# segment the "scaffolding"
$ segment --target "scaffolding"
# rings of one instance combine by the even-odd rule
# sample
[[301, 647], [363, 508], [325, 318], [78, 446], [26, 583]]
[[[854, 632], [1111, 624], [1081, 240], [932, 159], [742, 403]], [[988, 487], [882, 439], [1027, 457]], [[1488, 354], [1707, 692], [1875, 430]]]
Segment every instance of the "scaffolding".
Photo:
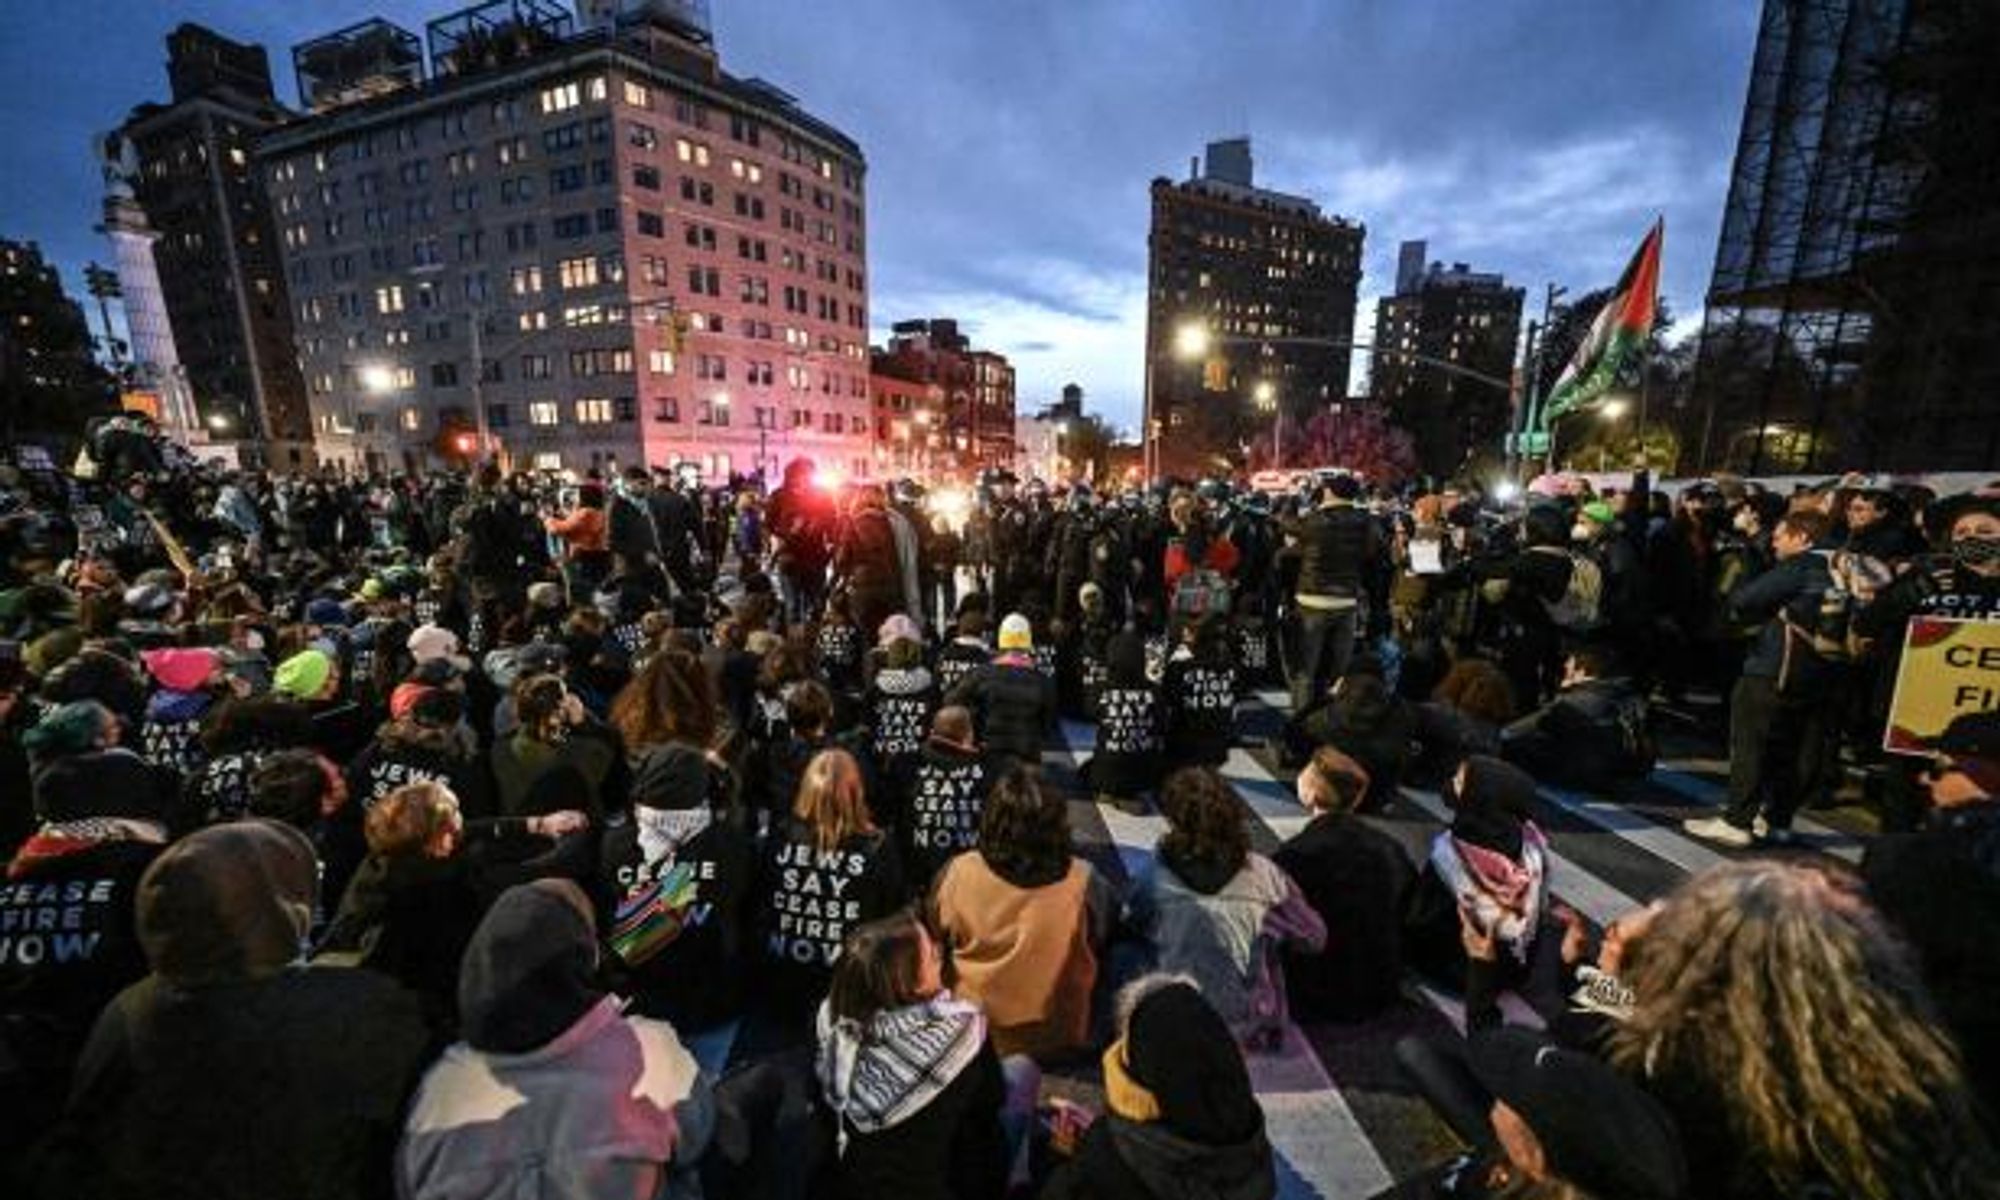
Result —
[[434, 78], [473, 74], [520, 61], [568, 39], [573, 34], [574, 20], [569, 11], [554, 0], [488, 0], [428, 22], [426, 33]]
[[295, 46], [293, 56], [301, 103], [314, 113], [422, 84], [424, 77], [423, 45], [413, 32], [376, 17]]
[[1989, 333], [2000, 311], [2000, 197], [1996, 197], [1996, 87], [1977, 47], [1994, 45], [1995, 7], [1980, 0], [1766, 0], [1705, 316], [1684, 466], [1763, 473], [1987, 467], [2000, 459], [2000, 342]]

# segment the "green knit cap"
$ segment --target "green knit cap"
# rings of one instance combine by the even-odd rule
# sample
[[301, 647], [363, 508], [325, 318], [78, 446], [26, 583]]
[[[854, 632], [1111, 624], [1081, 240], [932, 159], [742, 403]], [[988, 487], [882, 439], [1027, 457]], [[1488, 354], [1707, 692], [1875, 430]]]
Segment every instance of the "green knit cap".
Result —
[[324, 687], [333, 670], [332, 660], [323, 652], [313, 648], [297, 653], [280, 664], [276, 671], [273, 687], [277, 693], [299, 700], [307, 700], [317, 697]]

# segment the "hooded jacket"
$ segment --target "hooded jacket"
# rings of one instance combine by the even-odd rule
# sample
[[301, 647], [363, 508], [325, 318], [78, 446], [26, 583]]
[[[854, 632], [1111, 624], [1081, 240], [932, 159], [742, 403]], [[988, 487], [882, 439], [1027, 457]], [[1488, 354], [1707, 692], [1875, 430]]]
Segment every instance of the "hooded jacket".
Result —
[[896, 831], [911, 889], [925, 890], [934, 876], [952, 857], [975, 846], [986, 800], [995, 776], [978, 752], [932, 736], [924, 743], [920, 754], [896, 777], [897, 804], [891, 819]]
[[640, 1200], [675, 1194], [673, 1176], [700, 1156], [714, 1123], [708, 1082], [669, 1024], [620, 1014], [617, 1002], [593, 983], [598, 951], [589, 901], [568, 881], [545, 880], [513, 888], [495, 902], [468, 946], [458, 983], [464, 1035], [427, 1072], [412, 1103], [395, 1167], [398, 1192], [411, 1200], [462, 1200], [498, 1196]]
[[899, 1200], [971, 1200], [1003, 1194], [1006, 1172], [998, 1120], [1003, 1090], [1000, 1068], [980, 1009], [945, 992], [926, 1001], [880, 1012], [866, 1023], [834, 1019], [828, 1006], [822, 1004], [816, 1022], [819, 1051], [817, 1071], [826, 1099], [840, 1121], [844, 1145], [839, 1172], [839, 1195], [847, 1200], [895, 1197]]
[[888, 774], [915, 756], [924, 744], [931, 718], [938, 705], [938, 688], [929, 670], [920, 665], [907, 668], [883, 668], [873, 676], [866, 693], [867, 720], [872, 733], [872, 749], [878, 769]]
[[1564, 689], [1548, 704], [1500, 730], [1500, 754], [1545, 783], [1559, 787], [1602, 792], [1647, 775], [1654, 765], [1654, 746], [1648, 731], [1648, 704], [1637, 688], [1625, 678], [1590, 679]]
[[1261, 1043], [1280, 1032], [1289, 1015], [1279, 950], [1288, 944], [1316, 952], [1325, 945], [1327, 929], [1293, 880], [1266, 857], [1252, 852], [1235, 871], [1216, 870], [1211, 864], [1156, 860], [1137, 882], [1128, 901], [1126, 924], [1153, 945], [1160, 970], [1189, 973], [1238, 1039]]
[[247, 819], [199, 831], [163, 851], [141, 879], [137, 904], [138, 933], [153, 973], [124, 992], [102, 1014], [84, 1051], [44, 1179], [54, 1194], [97, 1197], [336, 1198], [386, 1195], [397, 1115], [426, 1053], [427, 1039], [413, 999], [389, 982], [368, 972], [301, 967], [301, 946], [311, 917], [315, 870], [312, 850], [302, 834], [276, 823]]
[[1044, 1200], [1269, 1200], [1278, 1193], [1274, 1157], [1244, 1062], [1223, 1021], [1192, 984], [1172, 983], [1144, 997], [1135, 1008], [1123, 1037], [1106, 1056], [1125, 1076], [1113, 1110], [1091, 1126], [1071, 1163], [1057, 1172], [1042, 1193]]

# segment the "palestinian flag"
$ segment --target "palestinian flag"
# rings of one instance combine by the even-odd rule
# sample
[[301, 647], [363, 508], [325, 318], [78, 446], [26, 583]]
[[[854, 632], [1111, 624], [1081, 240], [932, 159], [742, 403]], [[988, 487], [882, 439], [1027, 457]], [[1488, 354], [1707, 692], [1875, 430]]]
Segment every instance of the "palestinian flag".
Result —
[[1657, 220], [1624, 271], [1612, 297], [1607, 301], [1556, 383], [1544, 407], [1543, 423], [1597, 401], [1639, 358], [1650, 335], [1657, 311], [1663, 222]]

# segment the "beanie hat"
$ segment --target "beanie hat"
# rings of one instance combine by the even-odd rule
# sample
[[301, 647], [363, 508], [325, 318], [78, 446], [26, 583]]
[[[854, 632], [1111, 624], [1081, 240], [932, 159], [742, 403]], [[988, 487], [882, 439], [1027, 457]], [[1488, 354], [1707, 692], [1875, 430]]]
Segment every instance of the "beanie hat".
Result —
[[689, 746], [670, 743], [647, 752], [634, 770], [630, 792], [633, 803], [657, 810], [682, 810], [703, 807], [707, 799], [707, 764], [704, 754]]
[[1598, 500], [1585, 504], [1580, 510], [1582, 516], [1598, 524], [1612, 524], [1616, 519], [1616, 514], [1610, 505], [1604, 501]]
[[308, 649], [293, 655], [278, 666], [275, 677], [274, 690], [282, 695], [301, 700], [308, 700], [317, 696], [324, 688], [333, 671], [333, 662], [323, 651]]
[[430, 685], [413, 681], [400, 684], [391, 692], [388, 709], [391, 720], [402, 720], [410, 716], [419, 701], [436, 689]]
[[46, 712], [37, 723], [23, 734], [21, 740], [24, 747], [40, 756], [56, 757], [80, 753], [91, 748], [102, 734], [105, 718], [112, 714], [106, 706], [94, 700], [79, 700], [58, 705]]
[[552, 609], [561, 608], [563, 601], [561, 586], [551, 581], [542, 581], [529, 586], [526, 592], [526, 597], [529, 605], [535, 608]]
[[207, 648], [168, 648], [142, 652], [140, 656], [145, 667], [164, 688], [180, 692], [193, 692], [204, 686], [215, 672], [218, 660], [214, 650]]
[[362, 583], [358, 591], [358, 596], [362, 601], [371, 603], [380, 600], [384, 594], [385, 589], [382, 580], [371, 577]]
[[1028, 650], [1033, 648], [1033, 635], [1032, 626], [1027, 617], [1019, 613], [1011, 613], [1003, 620], [999, 630], [997, 643], [1000, 650]]
[[343, 605], [337, 600], [327, 597], [322, 597], [307, 603], [304, 616], [307, 624], [321, 626], [336, 626], [345, 627], [349, 622], [349, 615]]

